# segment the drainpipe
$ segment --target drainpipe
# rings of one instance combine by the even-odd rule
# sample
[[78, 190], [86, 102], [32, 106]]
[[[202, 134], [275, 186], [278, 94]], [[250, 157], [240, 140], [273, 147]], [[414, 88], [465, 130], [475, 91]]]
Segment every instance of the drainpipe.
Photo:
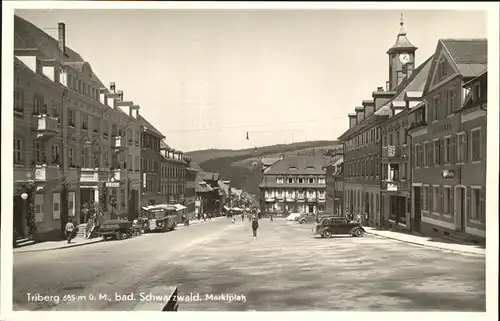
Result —
[[[408, 155], [409, 177], [409, 196], [410, 202], [411, 202], [413, 195], [413, 188], [412, 184], [413, 180], [413, 167], [412, 159], [413, 161], [412, 152], [412, 148], [413, 144], [412, 140], [412, 136], [408, 133], [408, 129], [405, 129], [405, 134], [408, 140], [407, 141], [407, 146], [409, 146], [408, 151]], [[412, 210], [415, 206], [411, 206], [410, 209], [410, 222], [406, 222], [409, 223], [409, 228], [411, 233], [414, 229], [413, 230], [412, 217]], [[425, 158], [428, 155], [424, 155]], [[407, 206], [407, 203], [404, 205]], [[406, 212], [405, 210], [405, 214], [406, 216]]]

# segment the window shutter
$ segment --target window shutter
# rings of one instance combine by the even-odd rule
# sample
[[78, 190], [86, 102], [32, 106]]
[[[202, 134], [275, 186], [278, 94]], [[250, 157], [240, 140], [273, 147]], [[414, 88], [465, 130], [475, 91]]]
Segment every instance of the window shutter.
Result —
[[429, 186], [428, 191], [428, 211], [431, 212], [433, 211], [433, 189], [435, 189], [431, 186]]
[[427, 160], [427, 165], [429, 166], [433, 166], [433, 143], [431, 140], [428, 144], [427, 155], [426, 154]]
[[479, 214], [479, 220], [483, 223], [485, 223], [485, 190], [482, 188], [480, 191], [480, 199], [481, 211]]
[[68, 195], [68, 216], [72, 217], [75, 216], [75, 193], [73, 192], [69, 192]]
[[466, 163], [468, 162], [469, 154], [470, 153], [469, 148], [469, 136], [467, 130], [464, 134], [464, 144], [463, 146], [464, 150], [464, 154], [463, 152], [464, 157], [463, 161]]
[[60, 193], [53, 193], [53, 202], [52, 213], [53, 211], [52, 218], [55, 220], [59, 220], [60, 218]]
[[445, 162], [444, 153], [445, 155], [445, 141], [444, 139], [440, 139], [439, 142], [439, 165], [443, 165]]
[[454, 210], [455, 206], [454, 201], [454, 190], [455, 189], [451, 188], [449, 190], [450, 193], [449, 198], [450, 198], [449, 203], [450, 201], [449, 210], [449, 214], [453, 216], [454, 218]]
[[438, 199], [440, 206], [438, 209], [440, 214], [442, 214], [444, 211], [444, 187], [440, 186], [438, 190], [439, 192], [439, 197]]
[[457, 138], [456, 136], [452, 136], [450, 140], [451, 144], [450, 149], [450, 162], [451, 164], [455, 164], [456, 162], [456, 142]]
[[466, 208], [466, 218], [465, 222], [466, 226], [468, 221], [471, 216], [472, 212], [472, 204], [471, 199], [472, 189], [470, 188], [468, 188], [466, 194], [467, 203]]

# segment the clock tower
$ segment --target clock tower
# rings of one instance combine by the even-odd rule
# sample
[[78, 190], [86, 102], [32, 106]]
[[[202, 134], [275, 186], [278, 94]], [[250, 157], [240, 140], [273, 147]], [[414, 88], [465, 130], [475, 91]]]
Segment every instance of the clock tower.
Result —
[[389, 59], [389, 90], [394, 90], [400, 83], [405, 76], [410, 75], [415, 68], [415, 54], [417, 47], [413, 46], [409, 41], [404, 30], [403, 14], [401, 14], [400, 29], [399, 33], [398, 33], [396, 42], [387, 52]]

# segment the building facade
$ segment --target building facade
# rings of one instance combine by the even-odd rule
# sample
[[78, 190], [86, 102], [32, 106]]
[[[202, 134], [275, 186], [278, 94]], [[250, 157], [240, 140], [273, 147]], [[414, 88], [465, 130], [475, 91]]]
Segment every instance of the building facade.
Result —
[[487, 41], [483, 39], [473, 40], [441, 39], [438, 43], [423, 94], [425, 103], [412, 113], [414, 125], [410, 131], [413, 141], [412, 147], [414, 155], [413, 178], [412, 216], [420, 223], [420, 231], [425, 234], [467, 239], [476, 242], [484, 242], [485, 235], [484, 220], [485, 213], [484, 204], [484, 196], [486, 176], [485, 168], [486, 132], [486, 110], [481, 106], [486, 105], [486, 76], [480, 75], [487, 70]]
[[326, 194], [326, 168], [328, 164], [329, 158], [321, 156], [290, 156], [285, 157], [268, 168], [263, 175], [260, 187], [265, 203], [265, 211], [272, 213], [289, 213], [293, 212], [308, 213], [318, 213], [325, 212]]
[[164, 203], [173, 204], [183, 204], [185, 201], [186, 177], [186, 171], [191, 161], [191, 158], [183, 155], [182, 151], [177, 151], [161, 141], [161, 167], [162, 165], [161, 174], [161, 194], [165, 196], [164, 199], [165, 199]]
[[327, 166], [326, 173], [326, 182], [327, 186], [326, 191], [326, 212], [330, 213], [341, 216], [343, 212], [344, 199], [343, 201], [344, 195], [343, 181], [342, 176], [343, 156], [337, 156], [333, 162]]
[[[115, 189], [116, 211], [125, 213], [136, 206], [127, 202], [128, 196], [120, 175], [117, 182], [113, 162], [117, 145], [112, 131], [130, 127], [137, 131], [136, 119], [132, 114], [123, 112], [116, 103], [119, 99], [115, 93], [105, 87], [92, 70], [91, 65], [66, 45], [66, 27], [62, 22], [58, 26], [58, 41], [35, 26], [15, 15], [14, 74], [14, 218], [16, 232], [20, 236], [25, 236], [29, 218], [32, 214], [37, 234], [31, 236], [40, 239], [60, 238], [68, 219], [82, 224], [86, 219], [81, 210], [84, 203], [95, 202], [106, 208], [109, 203], [106, 194]], [[20, 196], [24, 193], [28, 195], [25, 201]], [[128, 152], [120, 146], [120, 152]]]
[[166, 137], [143, 117], [139, 116], [139, 120], [142, 126], [141, 131], [141, 179], [142, 183], [141, 188], [141, 207], [165, 203], [166, 199], [161, 194], [161, 170], [162, 157], [160, 151], [160, 143]]

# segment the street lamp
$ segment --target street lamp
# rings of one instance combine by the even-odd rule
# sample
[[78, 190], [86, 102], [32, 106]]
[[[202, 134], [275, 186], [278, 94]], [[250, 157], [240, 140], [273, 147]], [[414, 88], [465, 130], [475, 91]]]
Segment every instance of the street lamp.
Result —
[[23, 193], [22, 192], [21, 197], [23, 200], [27, 200], [28, 198], [28, 194], [27, 193]]

